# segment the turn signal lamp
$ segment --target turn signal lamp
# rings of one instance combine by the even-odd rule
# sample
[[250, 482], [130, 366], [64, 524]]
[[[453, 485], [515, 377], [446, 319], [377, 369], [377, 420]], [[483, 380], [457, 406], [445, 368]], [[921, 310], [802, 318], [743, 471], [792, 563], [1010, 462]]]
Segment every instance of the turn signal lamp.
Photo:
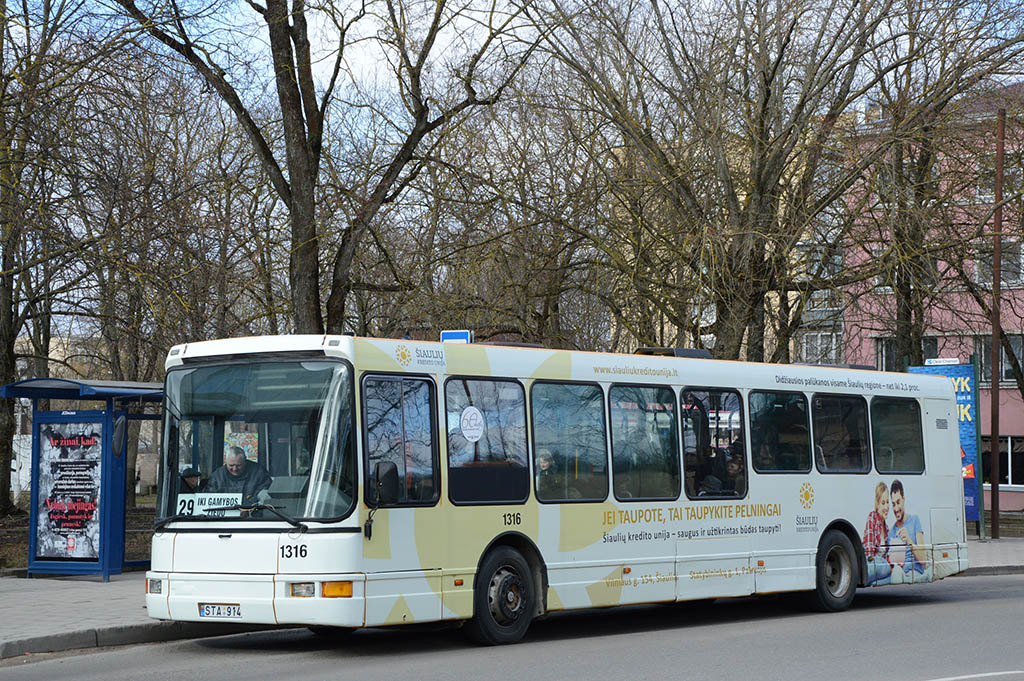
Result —
[[148, 579], [146, 586], [147, 593], [154, 594], [162, 594], [162, 580], [156, 579]]
[[305, 598], [311, 598], [315, 596], [315, 583], [309, 582], [311, 583], [293, 583], [290, 585], [292, 597]]
[[350, 581], [333, 581], [322, 583], [322, 595], [326, 598], [350, 598], [353, 594], [353, 583]]

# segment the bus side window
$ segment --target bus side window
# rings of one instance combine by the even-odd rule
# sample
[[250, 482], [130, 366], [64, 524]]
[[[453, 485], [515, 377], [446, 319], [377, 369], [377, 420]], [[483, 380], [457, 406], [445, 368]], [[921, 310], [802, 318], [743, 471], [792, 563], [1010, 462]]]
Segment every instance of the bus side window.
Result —
[[431, 504], [438, 499], [437, 471], [435, 453], [433, 383], [425, 379], [409, 377], [379, 376], [367, 376], [363, 384], [363, 399], [365, 414], [365, 441], [367, 480], [366, 493], [368, 503], [375, 503], [375, 482], [372, 477], [378, 461], [388, 461], [395, 464], [399, 474], [399, 504]]
[[881, 473], [924, 473], [925, 459], [920, 406], [916, 400], [908, 398], [876, 397], [871, 401], [871, 415], [874, 457], [876, 469]]
[[680, 488], [677, 422], [675, 415], [675, 396], [671, 389], [664, 387], [625, 385], [613, 385], [609, 391], [612, 444], [613, 484], [616, 498], [620, 500], [673, 500], [678, 498]]
[[445, 389], [448, 453], [448, 497], [457, 504], [523, 503], [529, 497], [530, 479], [527, 454], [527, 439], [525, 393], [521, 384], [516, 380], [457, 377], [446, 380]]
[[776, 392], [750, 391], [749, 398], [753, 468], [759, 473], [772, 472], [808, 472], [811, 468], [811, 448], [808, 407], [805, 395], [799, 392]]
[[531, 411], [533, 420], [535, 494], [541, 502], [578, 501], [599, 501], [607, 498], [608, 478], [604, 398], [599, 385], [544, 382], [536, 382], [531, 389]]
[[742, 414], [742, 399], [736, 390], [689, 388], [682, 393], [682, 407], [684, 430], [686, 492], [689, 498], [732, 498], [745, 496], [747, 489], [745, 439]]
[[813, 400], [812, 418], [815, 459], [820, 472], [863, 473], [870, 470], [867, 404], [862, 397], [845, 395], [823, 395], [815, 394]]

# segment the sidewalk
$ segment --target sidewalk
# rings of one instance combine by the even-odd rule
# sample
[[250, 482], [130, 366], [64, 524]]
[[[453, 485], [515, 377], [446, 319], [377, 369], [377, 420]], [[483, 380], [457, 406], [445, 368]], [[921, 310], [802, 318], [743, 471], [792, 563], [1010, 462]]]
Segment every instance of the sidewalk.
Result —
[[[0, 659], [33, 653], [223, 635], [265, 629], [265, 626], [216, 623], [161, 622], [148, 618], [144, 604], [145, 578], [141, 571], [112, 576], [110, 582], [104, 583], [98, 577], [24, 578], [0, 577]], [[972, 538], [968, 540], [970, 566], [965, 576], [1024, 573], [1024, 538], [1007, 538], [982, 542]]]
[[969, 567], [963, 576], [982, 575], [994, 575], [1024, 573], [1024, 537], [1006, 537], [995, 540], [990, 539], [983, 542], [974, 537], [968, 536], [968, 545]]
[[28, 579], [13, 577], [0, 578], [0, 659], [34, 653], [223, 635], [265, 629], [266, 626], [217, 623], [164, 622], [148, 618], [145, 607], [145, 572], [131, 572], [111, 577], [105, 584], [99, 576], [39, 578]]

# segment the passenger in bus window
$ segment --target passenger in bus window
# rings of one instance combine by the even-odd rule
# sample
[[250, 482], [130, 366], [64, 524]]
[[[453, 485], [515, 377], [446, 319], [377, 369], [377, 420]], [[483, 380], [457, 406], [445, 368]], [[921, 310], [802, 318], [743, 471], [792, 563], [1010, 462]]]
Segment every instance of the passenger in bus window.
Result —
[[553, 458], [549, 449], [539, 449], [537, 458], [538, 468], [537, 473], [538, 479], [550, 477], [554, 475], [553, 464]]
[[855, 462], [853, 454], [848, 447], [847, 449], [842, 451], [839, 455], [838, 462], [838, 469], [842, 471], [853, 471], [859, 469]]
[[180, 483], [179, 494], [193, 494], [202, 491], [200, 481], [200, 472], [196, 469], [192, 467], [188, 467], [180, 473]]
[[698, 494], [698, 496], [718, 496], [722, 495], [723, 489], [722, 481], [718, 477], [709, 474], [702, 480]]
[[741, 455], [729, 457], [726, 463], [726, 472], [727, 478], [723, 483], [723, 490], [731, 492], [736, 496], [743, 496], [746, 491], [746, 486], [744, 470], [744, 463]]
[[851, 442], [850, 433], [844, 424], [835, 418], [821, 419], [820, 432], [816, 434], [817, 449], [819, 465], [823, 470], [830, 471], [843, 470], [844, 462], [841, 457], [847, 455]]
[[307, 475], [311, 466], [311, 461], [309, 453], [305, 447], [302, 446], [295, 460], [294, 475]]
[[537, 451], [537, 469], [536, 473], [537, 483], [536, 488], [538, 497], [544, 500], [578, 499], [582, 497], [581, 493], [573, 486], [567, 484], [567, 476], [560, 471], [555, 459], [559, 459], [551, 449], [542, 448]]
[[536, 486], [536, 492], [538, 497], [544, 499], [549, 499], [558, 495], [556, 476], [554, 465], [553, 455], [549, 449], [543, 448], [537, 451]]
[[771, 443], [766, 438], [757, 449], [756, 468], [761, 471], [770, 471], [776, 469], [775, 454]]

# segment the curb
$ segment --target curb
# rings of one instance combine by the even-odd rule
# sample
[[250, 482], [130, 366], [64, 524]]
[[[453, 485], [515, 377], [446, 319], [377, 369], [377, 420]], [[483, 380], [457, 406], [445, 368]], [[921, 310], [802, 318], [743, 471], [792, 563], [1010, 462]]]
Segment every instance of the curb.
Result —
[[1005, 565], [1003, 566], [993, 566], [971, 567], [961, 573], [961, 576], [988, 576], [1001, 575], [1024, 574], [1024, 565]]
[[272, 625], [241, 625], [160, 621], [150, 623], [89, 629], [35, 637], [18, 640], [0, 642], [0, 660], [28, 654], [44, 653], [109, 646], [212, 637], [267, 630], [280, 628]]

